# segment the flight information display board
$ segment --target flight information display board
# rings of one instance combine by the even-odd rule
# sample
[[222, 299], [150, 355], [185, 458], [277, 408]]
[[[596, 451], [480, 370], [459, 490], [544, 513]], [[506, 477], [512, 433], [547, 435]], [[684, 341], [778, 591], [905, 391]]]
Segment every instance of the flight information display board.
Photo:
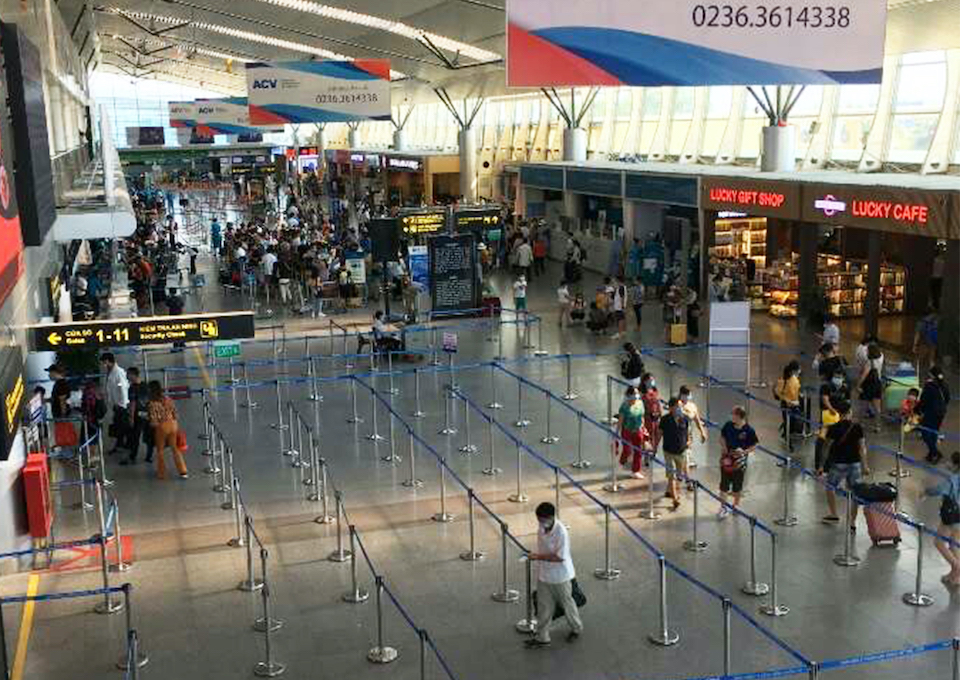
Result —
[[430, 286], [433, 312], [460, 311], [476, 308], [478, 290], [476, 268], [476, 246], [473, 234], [468, 233], [452, 236], [442, 235], [429, 238]]
[[34, 351], [55, 351], [67, 348], [100, 348], [168, 344], [174, 342], [209, 341], [250, 338], [255, 335], [254, 318], [253, 312], [234, 312], [236, 313], [204, 314], [124, 319], [29, 326]]

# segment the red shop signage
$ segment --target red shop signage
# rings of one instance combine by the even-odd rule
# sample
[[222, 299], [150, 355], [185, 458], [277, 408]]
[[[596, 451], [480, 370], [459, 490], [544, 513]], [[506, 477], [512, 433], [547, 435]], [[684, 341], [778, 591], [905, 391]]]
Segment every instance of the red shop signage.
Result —
[[702, 208], [720, 211], [734, 210], [756, 216], [769, 216], [790, 219], [798, 219], [800, 210], [799, 188], [796, 184], [757, 180], [742, 180], [727, 178], [702, 178]]

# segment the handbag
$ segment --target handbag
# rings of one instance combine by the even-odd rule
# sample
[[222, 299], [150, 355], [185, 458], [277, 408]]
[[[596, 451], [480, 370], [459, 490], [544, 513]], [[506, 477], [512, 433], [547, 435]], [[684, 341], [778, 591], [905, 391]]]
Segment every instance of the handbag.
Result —
[[943, 497], [940, 509], [940, 517], [942, 524], [949, 526], [953, 526], [960, 523], [960, 505], [952, 495], [945, 495]]
[[[576, 578], [573, 578], [571, 584], [571, 592], [572, 598], [579, 609], [583, 607], [587, 604], [587, 599]], [[565, 616], [565, 609], [557, 602], [552, 619], [555, 620]], [[534, 613], [536, 614], [538, 610], [538, 592], [534, 591], [532, 597], [533, 601]]]
[[189, 447], [187, 442], [187, 438], [184, 430], [181, 429], [177, 431], [176, 440], [176, 447], [179, 452], [183, 453], [187, 452]]
[[79, 438], [77, 432], [72, 423], [68, 422], [56, 422], [54, 425], [54, 440], [57, 447], [76, 447], [79, 443]]

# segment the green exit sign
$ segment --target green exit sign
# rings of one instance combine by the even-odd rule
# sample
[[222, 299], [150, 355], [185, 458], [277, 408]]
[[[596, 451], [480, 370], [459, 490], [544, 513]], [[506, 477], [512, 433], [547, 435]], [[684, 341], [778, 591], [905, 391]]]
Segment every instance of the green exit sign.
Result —
[[241, 346], [239, 342], [219, 342], [214, 344], [214, 354], [215, 358], [222, 359], [237, 357], [241, 356]]

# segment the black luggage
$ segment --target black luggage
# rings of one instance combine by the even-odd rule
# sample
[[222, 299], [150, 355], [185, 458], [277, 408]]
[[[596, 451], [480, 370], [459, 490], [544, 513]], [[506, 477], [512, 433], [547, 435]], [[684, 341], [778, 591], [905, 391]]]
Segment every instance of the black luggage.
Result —
[[853, 490], [856, 497], [865, 502], [870, 503], [892, 503], [897, 497], [897, 491], [895, 486], [891, 483], [883, 482], [885, 483], [862, 483], [855, 485]]

